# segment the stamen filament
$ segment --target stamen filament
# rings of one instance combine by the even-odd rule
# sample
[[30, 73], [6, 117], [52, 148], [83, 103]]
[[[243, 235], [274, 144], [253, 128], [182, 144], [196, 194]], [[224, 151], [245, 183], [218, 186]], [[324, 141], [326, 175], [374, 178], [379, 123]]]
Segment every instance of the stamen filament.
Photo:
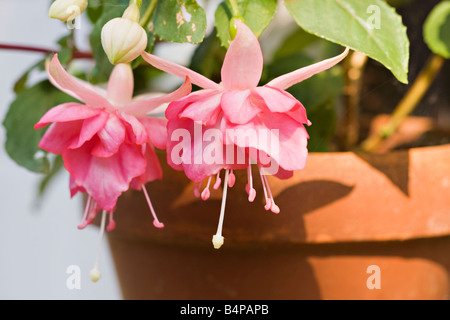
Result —
[[208, 180], [207, 185], [202, 192], [201, 195], [202, 200], [206, 201], [210, 196], [210, 191], [209, 189], [211, 181], [212, 176], [210, 176]]
[[154, 219], [153, 224], [156, 228], [164, 228], [164, 224], [159, 221], [156, 214], [151, 202], [150, 198], [144, 185], [142, 185], [142, 190], [144, 194], [148, 204], [150, 210]]
[[266, 175], [263, 175], [263, 178], [265, 182], [268, 192], [271, 202], [271, 211], [277, 214], [281, 211], [280, 210], [278, 206], [276, 205], [272, 195], [270, 187], [268, 182], [267, 179]]
[[103, 210], [100, 229], [100, 233], [98, 243], [97, 253], [94, 266], [92, 270], [89, 272], [89, 276], [92, 281], [96, 282], [101, 278], [101, 274], [98, 268], [100, 260], [100, 256], [102, 247], [102, 243], [104, 235], [106, 219], [106, 214], [108, 213], [104, 210]]
[[271, 200], [268, 196], [268, 195], [265, 182], [261, 169], [260, 165], [258, 165], [259, 173], [261, 180], [264, 193], [264, 196], [266, 201], [265, 210], [269, 210], [270, 209], [272, 205]]
[[225, 208], [227, 193], [228, 184], [229, 170], [225, 170], [224, 186], [222, 198], [221, 208], [218, 226], [216, 234], [214, 235], [212, 239], [213, 245], [215, 249], [219, 249], [223, 244], [224, 242], [224, 238], [222, 235], [222, 231], [224, 218]]
[[253, 187], [253, 181], [251, 164], [250, 162], [247, 171], [248, 179], [248, 183], [246, 187], [248, 195], [248, 200], [249, 202], [253, 202], [256, 196], [256, 191]]
[[221, 184], [220, 171], [219, 171], [216, 176], [216, 180], [214, 185], [213, 188], [214, 190], [218, 190]]
[[229, 173], [228, 184], [229, 187], [232, 188], [234, 186], [236, 179], [235, 175], [232, 169], [231, 169]]
[[82, 220], [81, 224], [76, 228], [81, 229], [83, 229], [88, 225], [87, 220], [88, 214], [91, 208], [91, 196], [88, 196], [88, 198], [85, 209]]
[[109, 222], [106, 228], [107, 231], [110, 232], [114, 230], [116, 226], [116, 224], [113, 218], [113, 212], [110, 212], [109, 215]]

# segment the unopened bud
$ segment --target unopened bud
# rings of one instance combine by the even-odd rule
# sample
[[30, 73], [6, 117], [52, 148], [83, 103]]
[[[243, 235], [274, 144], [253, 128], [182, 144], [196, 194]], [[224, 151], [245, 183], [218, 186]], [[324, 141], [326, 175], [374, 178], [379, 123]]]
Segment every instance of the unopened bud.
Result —
[[112, 64], [128, 63], [140, 56], [147, 46], [147, 35], [144, 29], [136, 22], [122, 17], [113, 19], [104, 25], [101, 34], [101, 40], [103, 48]]
[[139, 8], [136, 4], [132, 4], [126, 9], [122, 16], [122, 17], [135, 22], [139, 22], [140, 16]]
[[67, 21], [72, 20], [79, 16], [79, 15], [85, 11], [88, 5], [88, 0], [56, 0], [51, 4], [49, 11], [49, 17], [51, 18], [58, 19], [62, 21]]

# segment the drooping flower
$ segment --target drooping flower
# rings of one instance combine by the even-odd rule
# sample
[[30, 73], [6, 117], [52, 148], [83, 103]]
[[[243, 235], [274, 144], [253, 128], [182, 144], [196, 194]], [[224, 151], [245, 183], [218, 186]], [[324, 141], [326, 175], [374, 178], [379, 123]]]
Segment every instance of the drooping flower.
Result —
[[[168, 122], [168, 136], [167, 155], [169, 164], [174, 168], [185, 172], [188, 178], [197, 183], [193, 193], [205, 200], [209, 197], [209, 189], [212, 177], [216, 176], [214, 188], [218, 189], [221, 183], [220, 170], [225, 169], [222, 205], [218, 229], [212, 240], [215, 248], [220, 248], [223, 243], [222, 228], [227, 188], [233, 186], [235, 180], [234, 169], [247, 169], [248, 181], [246, 189], [250, 203], [255, 199], [256, 192], [253, 186], [252, 163], [256, 163], [259, 171], [266, 203], [265, 209], [278, 214], [280, 210], [273, 198], [266, 175], [271, 174], [283, 179], [291, 177], [294, 171], [303, 169], [306, 163], [308, 134], [304, 125], [310, 125], [305, 109], [301, 103], [285, 90], [293, 85], [333, 66], [346, 57], [348, 48], [340, 55], [294, 71], [274, 79], [263, 86], [258, 86], [263, 68], [263, 56], [258, 40], [251, 30], [240, 20], [234, 20], [237, 28], [237, 33], [226, 54], [221, 71], [222, 82], [219, 84], [187, 68], [148, 53], [142, 53], [143, 58], [154, 67], [182, 78], [187, 77], [195, 84], [202, 88], [177, 101], [170, 103], [166, 111]], [[200, 193], [200, 184], [207, 178], [206, 188]]]
[[[114, 227], [113, 213], [119, 196], [130, 188], [143, 191], [154, 219], [154, 226], [162, 229], [163, 225], [157, 218], [144, 185], [150, 181], [162, 178], [162, 172], [154, 148], [166, 149], [166, 118], [148, 116], [156, 108], [166, 103], [190, 94], [191, 86], [188, 80], [178, 89], [170, 94], [157, 96], [144, 96], [132, 98], [134, 85], [132, 70], [130, 64], [119, 64], [114, 67], [108, 83], [107, 90], [92, 85], [72, 76], [66, 72], [55, 55], [47, 67], [48, 78], [55, 87], [84, 103], [65, 103], [54, 107], [47, 112], [34, 127], [38, 129], [50, 125], [40, 142], [39, 146], [49, 152], [62, 155], [65, 167], [70, 174], [70, 189], [72, 197], [79, 192], [87, 193], [88, 198], [84, 216], [79, 228], [82, 229], [92, 222], [98, 211], [103, 210], [102, 225], [103, 227], [106, 214], [109, 214], [109, 223], [106, 229], [110, 232]], [[97, 267], [93, 269], [94, 274], [98, 273]]]

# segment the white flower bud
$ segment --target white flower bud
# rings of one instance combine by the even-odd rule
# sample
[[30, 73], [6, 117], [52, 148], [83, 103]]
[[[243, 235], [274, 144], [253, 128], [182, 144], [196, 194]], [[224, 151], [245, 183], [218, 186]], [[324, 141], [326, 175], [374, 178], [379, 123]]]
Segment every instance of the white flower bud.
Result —
[[128, 63], [137, 58], [147, 48], [147, 35], [144, 29], [136, 22], [126, 18], [114, 18], [104, 25], [101, 34], [101, 40], [103, 48], [112, 64]]
[[85, 11], [88, 5], [88, 0], [55, 0], [52, 4], [49, 10], [49, 17], [52, 18], [58, 19], [62, 21], [67, 21], [72, 20], [79, 16], [79, 15]]

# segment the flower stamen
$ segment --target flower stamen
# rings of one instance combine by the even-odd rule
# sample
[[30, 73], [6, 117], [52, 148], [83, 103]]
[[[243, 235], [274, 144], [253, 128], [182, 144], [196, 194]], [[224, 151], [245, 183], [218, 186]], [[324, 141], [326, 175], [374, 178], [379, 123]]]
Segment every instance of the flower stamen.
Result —
[[264, 195], [266, 203], [265, 207], [264, 205], [265, 210], [270, 210], [272, 205], [272, 201], [271, 200], [268, 196], [268, 191], [267, 193], [266, 185], [263, 173], [262, 172], [261, 167], [262, 166], [258, 165], [259, 172], [262, 184]]
[[202, 200], [206, 201], [210, 196], [210, 191], [209, 189], [211, 181], [212, 176], [210, 176], [208, 180], [207, 185], [202, 192], [201, 195]]
[[113, 218], [113, 212], [110, 212], [109, 215], [109, 220], [108, 224], [106, 228], [107, 231], [110, 232], [114, 230], [116, 226], [116, 224]]
[[91, 208], [91, 201], [92, 197], [90, 196], [88, 196], [87, 202], [85, 208], [85, 209], [82, 220], [81, 224], [80, 225], [79, 224], [77, 228], [81, 230], [85, 228], [89, 223], [88, 222], [88, 213], [90, 212]]
[[101, 274], [98, 268], [100, 260], [100, 255], [102, 247], [102, 243], [104, 235], [106, 219], [106, 214], [108, 213], [104, 210], [103, 210], [101, 222], [99, 239], [98, 244], [97, 253], [94, 266], [93, 269], [90, 270], [89, 275], [90, 279], [94, 282], [96, 282], [101, 278]]
[[224, 218], [226, 200], [227, 194], [228, 182], [229, 174], [229, 170], [226, 170], [225, 172], [224, 185], [222, 199], [221, 208], [218, 226], [217, 231], [215, 235], [213, 235], [212, 242], [215, 249], [219, 249], [223, 244], [224, 242], [224, 238], [222, 235], [223, 222]]
[[229, 173], [228, 182], [228, 187], [232, 188], [234, 186], [236, 179], [235, 175], [233, 171], [233, 169], [231, 169]]
[[156, 214], [152, 204], [150, 198], [144, 185], [142, 185], [142, 191], [143, 191], [148, 204], [150, 210], [154, 219], [153, 224], [156, 228], [164, 228], [164, 224], [159, 221]]
[[216, 180], [214, 185], [213, 188], [214, 190], [218, 190], [221, 184], [220, 171], [219, 171], [216, 176]]
[[251, 164], [250, 162], [247, 171], [248, 182], [245, 187], [248, 194], [248, 200], [249, 202], [253, 202], [256, 196], [256, 191], [253, 187], [253, 181]]
[[265, 174], [261, 174], [261, 178], [264, 180], [263, 185], [264, 183], [267, 190], [270, 201], [270, 209], [273, 213], [277, 214], [280, 212], [280, 208], [276, 205], [268, 182]]

